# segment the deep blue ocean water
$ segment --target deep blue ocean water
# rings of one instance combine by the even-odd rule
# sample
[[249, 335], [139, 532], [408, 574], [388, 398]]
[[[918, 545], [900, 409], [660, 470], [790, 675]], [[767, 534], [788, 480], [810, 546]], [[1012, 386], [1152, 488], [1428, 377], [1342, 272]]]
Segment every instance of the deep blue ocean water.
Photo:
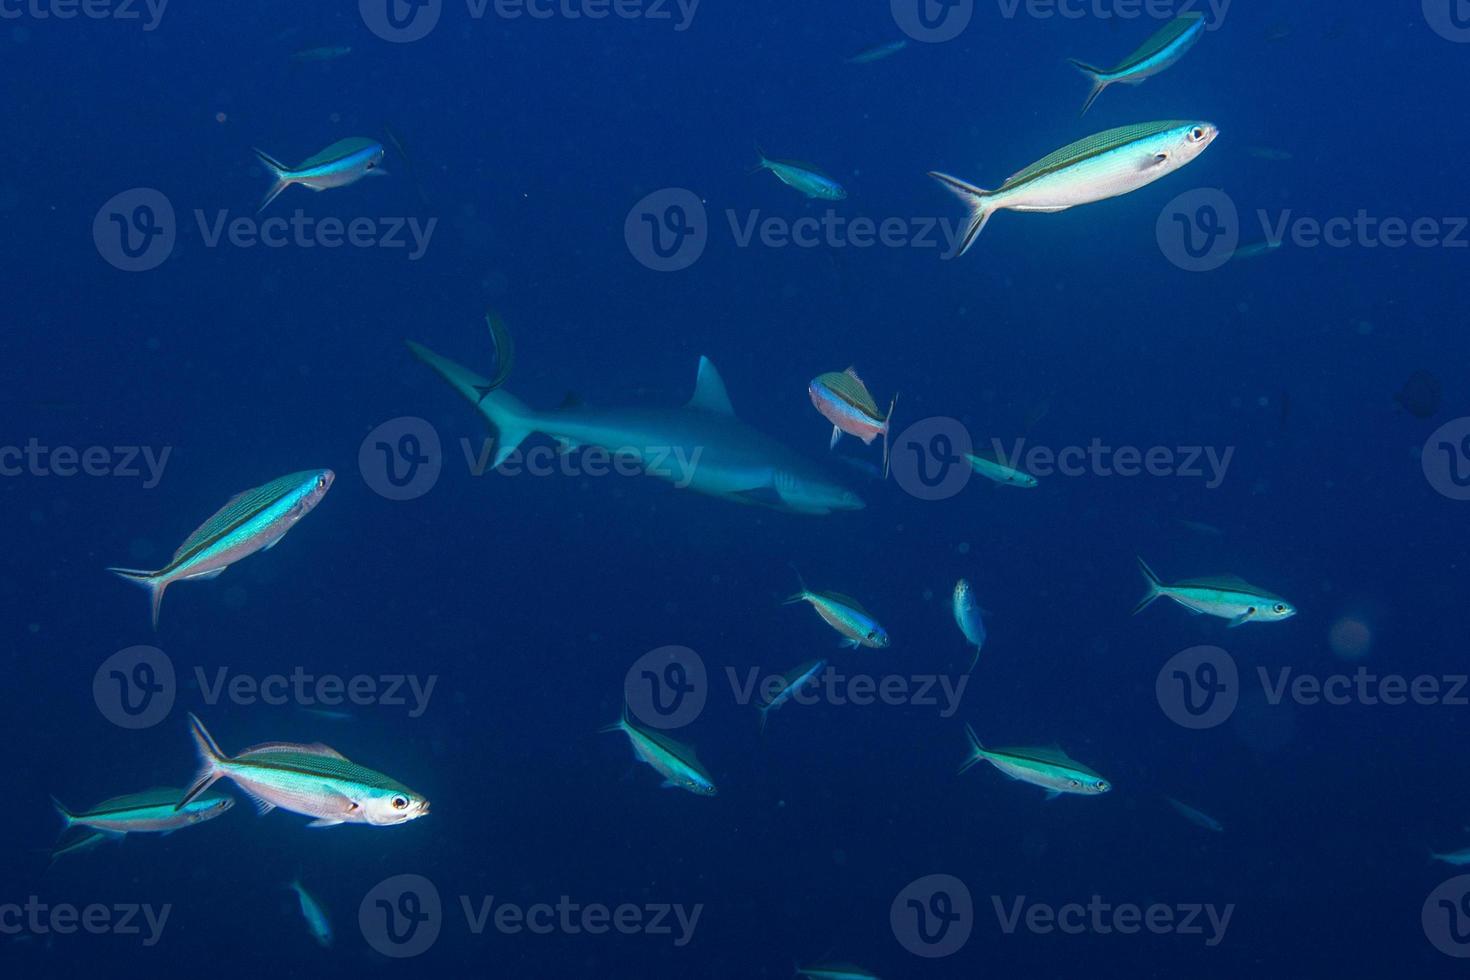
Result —
[[[1079, 120], [1086, 83], [1064, 60], [1119, 61], [1161, 23], [1106, 0], [1053, 8], [978, 1], [959, 35], [856, 66], [843, 59], [904, 34], [903, 2], [731, 3], [625, 8], [659, 16], [510, 18], [447, 0], [424, 38], [385, 40], [374, 4], [167, 5], [61, 19], [64, 5], [0, 0], [4, 326], [0, 339], [8, 827], [0, 859], [0, 967], [7, 976], [233, 976], [788, 977], [794, 965], [847, 960], [883, 977], [1451, 977], [1470, 950], [1470, 889], [1427, 855], [1470, 845], [1462, 752], [1467, 492], [1465, 132], [1458, 107], [1470, 51], [1451, 4], [1233, 4], [1176, 67], [1136, 88], [1114, 86]], [[814, 376], [855, 364], [883, 406], [896, 391], [894, 480], [835, 463], [867, 509], [818, 517], [738, 506], [640, 476], [474, 474], [469, 461], [492, 430], [402, 345], [408, 337], [489, 374], [486, 308], [504, 317], [517, 346], [508, 388], [533, 406], [682, 404], [702, 354], [718, 366], [740, 419], [818, 460], [830, 432], [804, 390]], [[254, 815], [245, 796], [217, 822], [47, 860], [58, 825], [49, 796], [75, 807], [192, 777], [191, 710], [229, 752], [263, 741], [323, 742], [429, 796], [433, 813], [400, 827], [308, 830], [295, 814]], [[867, 217], [913, 230], [963, 211], [925, 172], [943, 169], [987, 188], [1054, 148], [1111, 126], [1174, 118], [1216, 122], [1222, 134], [1194, 163], [1132, 194], [1054, 215], [999, 213], [963, 258], [937, 247], [741, 245], [731, 222]], [[156, 566], [231, 494], [317, 466], [338, 474], [324, 502], [275, 548], [208, 582], [174, 586], [154, 633], [142, 594], [103, 569]], [[983, 444], [1230, 453], [1223, 474], [1044, 474], [1035, 490], [971, 483], [935, 501], [899, 481], [947, 418]], [[696, 746], [719, 795], [666, 791], [612, 734], [630, 668], [666, 645], [687, 647], [707, 669], [704, 709], [671, 736]], [[778, 673], [819, 656], [848, 676], [965, 686], [956, 704], [818, 702], [773, 711], [764, 736], [726, 673]], [[1294, 240], [1194, 272], [1169, 208], [1196, 189], [1194, 249], [1223, 198], [1237, 209], [1240, 246], [1263, 239], [1261, 223], [1395, 218], [1423, 223], [1424, 241], [1391, 248], [1358, 221], [1338, 245]], [[426, 705], [346, 705], [343, 720], [209, 692], [220, 669], [251, 682], [277, 674], [434, 680]], [[1130, 618], [1143, 587], [1136, 554], [1170, 580], [1231, 572], [1291, 600], [1295, 618], [1233, 629], [1164, 601]], [[968, 722], [989, 745], [1060, 745], [1113, 784], [1106, 796], [1055, 800], [982, 764], [959, 777]], [[251, 147], [293, 163], [346, 136], [387, 140], [386, 176], [318, 194], [292, 187], [255, 218], [268, 178]], [[208, 233], [224, 218], [367, 219], [373, 232], [434, 222], [425, 248], [237, 244]], [[692, 931], [533, 932], [466, 920], [493, 895], [495, 905], [632, 906], [645, 925], [662, 905], [700, 910]], [[1193, 905], [1231, 911], [1226, 929], [1114, 931], [1003, 927], [1013, 903], [1053, 910], [1094, 900], [1185, 918]], [[1234, 710], [1195, 730], [1171, 720], [1172, 656], [1214, 645], [1238, 668]], [[162, 716], [138, 729], [117, 725], [107, 658], [142, 643], [159, 649], [176, 674]], [[707, 215], [703, 252], [674, 272], [649, 269], [639, 233], [671, 187], [692, 190]], [[793, 565], [815, 585], [860, 597], [894, 637], [887, 650], [845, 650], [810, 609], [779, 604], [797, 586]], [[374, 442], [396, 445], [409, 417], [438, 435], [438, 480], [413, 500], [388, 499]], [[1421, 704], [1382, 704], [1376, 680], [1330, 705], [1264, 689], [1259, 674], [1326, 679], [1363, 670], [1439, 685]], [[157, 942], [109, 927], [63, 935], [16, 910], [33, 901], [52, 909], [168, 907]], [[405, 949], [373, 924], [416, 908], [373, 891], [397, 875], [422, 875], [442, 901], [436, 941]], [[757, 143], [773, 156], [814, 161], [848, 189], [843, 202], [809, 200], [752, 167]], [[167, 456], [161, 475], [64, 475], [27, 448], [98, 450], [114, 470], [137, 448]], [[989, 637], [973, 675], [947, 597], [963, 576], [986, 608]], [[328, 911], [336, 942], [319, 949], [284, 884], [297, 875]], [[1437, 377], [1443, 401], [1422, 419], [1393, 399], [1418, 369]], [[1167, 794], [1221, 821], [1218, 834], [1180, 818]], [[154, 268], [127, 272], [121, 227], [144, 253]], [[882, 451], [845, 438], [836, 452], [872, 466]], [[300, 61], [294, 51], [350, 45], [345, 57]]]

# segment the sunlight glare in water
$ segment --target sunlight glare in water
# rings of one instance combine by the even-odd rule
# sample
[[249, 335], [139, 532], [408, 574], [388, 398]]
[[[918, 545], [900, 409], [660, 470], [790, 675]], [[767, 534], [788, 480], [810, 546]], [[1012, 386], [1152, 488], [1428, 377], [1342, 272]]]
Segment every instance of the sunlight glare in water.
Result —
[[1358, 660], [1365, 659], [1371, 650], [1373, 639], [1372, 631], [1362, 619], [1351, 615], [1341, 617], [1334, 622], [1329, 631], [1329, 644], [1336, 655], [1345, 660]]

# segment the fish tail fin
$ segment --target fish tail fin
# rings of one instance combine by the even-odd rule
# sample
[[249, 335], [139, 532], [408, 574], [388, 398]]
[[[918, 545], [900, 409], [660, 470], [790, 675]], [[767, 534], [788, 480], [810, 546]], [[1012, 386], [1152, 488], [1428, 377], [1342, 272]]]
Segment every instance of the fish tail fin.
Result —
[[1067, 59], [1070, 63], [1092, 81], [1092, 88], [1078, 116], [1085, 115], [1102, 92], [1111, 84], [1111, 80], [1105, 78], [1107, 73], [1103, 70], [1087, 64], [1076, 59]]
[[1138, 556], [1137, 561], [1148, 585], [1148, 591], [1133, 609], [1132, 614], [1137, 615], [1163, 594], [1163, 582], [1142, 558]]
[[227, 758], [199, 719], [192, 712], [188, 715], [191, 733], [200, 759], [200, 767], [193, 782], [175, 807], [175, 812], [179, 811], [205, 791], [223, 775], [222, 764]]
[[970, 751], [970, 755], [962, 765], [958, 771], [961, 775], [974, 765], [984, 759], [984, 750], [983, 746], [971, 725], [967, 723], [965, 729]]
[[620, 718], [614, 722], [603, 726], [596, 731], [600, 734], [625, 731], [628, 724], [629, 714], [629, 710], [626, 702], [624, 702]]
[[162, 600], [169, 581], [159, 576], [158, 572], [117, 567], [110, 567], [106, 570], [149, 591], [151, 614], [151, 622], [154, 629], [158, 628]]
[[261, 212], [283, 191], [291, 184], [289, 168], [263, 151], [257, 148], [252, 148], [257, 157], [274, 178], [274, 182], [264, 196], [257, 209], [257, 215]]
[[809, 592], [802, 575], [794, 563], [789, 563], [790, 567], [797, 577], [799, 585], [799, 591], [795, 593], [783, 600], [782, 604], [785, 605], [795, 604], [807, 600]]
[[759, 705], [757, 708], [759, 716], [758, 730], [761, 735], [764, 735], [767, 723], [769, 709], [769, 705]]
[[460, 364], [442, 356], [413, 341], [405, 342], [416, 358], [433, 369], [477, 408], [497, 430], [498, 442], [492, 468], [498, 468], [537, 427], [535, 414], [525, 404], [503, 389], [495, 388], [484, 378]]
[[930, 170], [929, 175], [965, 202], [970, 210], [969, 219], [962, 238], [951, 258], [956, 258], [965, 254], [974, 242], [996, 209], [993, 203], [994, 192], [970, 184], [953, 176]]
[[752, 175], [766, 169], [770, 162], [758, 142], [753, 145], [759, 159], [757, 163], [747, 168], [747, 175]]
[[981, 646], [977, 645], [976, 644], [973, 656], [968, 669], [966, 673], [972, 673], [977, 665], [982, 650]]
[[890, 463], [890, 431], [892, 417], [899, 395], [895, 393], [890, 403], [889, 409], [884, 421], [883, 436], [883, 474], [885, 481], [889, 475]]
[[63, 822], [62, 832], [63, 834], [72, 827], [75, 821], [74, 814], [54, 796], [51, 796], [51, 802], [56, 812], [61, 818]]

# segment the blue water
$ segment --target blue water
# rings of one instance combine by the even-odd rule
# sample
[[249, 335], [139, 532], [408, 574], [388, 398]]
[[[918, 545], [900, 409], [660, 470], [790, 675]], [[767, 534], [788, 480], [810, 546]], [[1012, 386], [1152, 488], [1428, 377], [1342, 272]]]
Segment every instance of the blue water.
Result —
[[[1299, 243], [1195, 273], [1170, 260], [1170, 201], [1198, 187], [1221, 190], [1241, 214], [1240, 245], [1263, 238], [1257, 217], [1431, 219], [1452, 238], [1470, 142], [1458, 110], [1470, 46], [1416, 4], [1237, 5], [1175, 68], [1137, 88], [1115, 86], [1079, 121], [1086, 83], [1063, 59], [1121, 60], [1158, 22], [1039, 16], [984, 0], [961, 35], [860, 66], [842, 59], [902, 35], [886, 3], [705, 2], [683, 20], [472, 17], [454, 0], [424, 39], [390, 44], [357, 11], [271, 1], [249, 6], [170, 3], [159, 20], [38, 17], [37, 5], [0, 4], [3, 427], [0, 446], [168, 452], [161, 475], [70, 476], [4, 457], [7, 833], [0, 854], [0, 966], [7, 976], [241, 976], [788, 977], [795, 962], [851, 961], [882, 977], [1452, 976], [1470, 903], [1426, 901], [1456, 870], [1427, 857], [1468, 844], [1462, 704], [1270, 703], [1256, 669], [1322, 678], [1358, 670], [1452, 682], [1464, 668], [1463, 431], [1430, 435], [1466, 413], [1465, 248]], [[486, 307], [509, 323], [517, 349], [508, 389], [541, 408], [574, 391], [589, 405], [676, 405], [688, 398], [700, 354], [717, 364], [741, 419], [816, 459], [830, 431], [804, 391], [815, 375], [855, 364], [881, 404], [901, 391], [893, 429], [953, 418], [981, 444], [1230, 451], [1221, 476], [1049, 474], [1032, 491], [981, 484], [933, 501], [839, 463], [866, 510], [815, 517], [733, 505], [640, 476], [474, 474], [468, 462], [491, 430], [401, 344], [409, 337], [489, 374]], [[255, 816], [244, 795], [222, 819], [167, 837], [138, 835], [48, 864], [57, 797], [74, 807], [192, 777], [191, 710], [229, 752], [263, 741], [323, 742], [427, 795], [433, 813], [400, 827], [308, 830], [295, 814]], [[1132, 195], [1049, 216], [1001, 212], [962, 259], [929, 247], [740, 247], [730, 220], [856, 217], [959, 221], [961, 205], [923, 175], [938, 168], [989, 188], [1051, 149], [1110, 126], [1170, 118], [1212, 120], [1223, 134], [1196, 162]], [[336, 485], [280, 546], [208, 582], [174, 586], [153, 633], [142, 594], [102, 569], [158, 566], [231, 494], [315, 466], [334, 469]], [[249, 221], [269, 182], [251, 147], [293, 163], [344, 137], [386, 138], [389, 175], [318, 194], [291, 187], [261, 217], [433, 223], [426, 248], [211, 245], [218, 216]], [[816, 703], [774, 711], [764, 737], [726, 678], [826, 657], [845, 674], [961, 683], [970, 659], [947, 601], [964, 576], [987, 611], [988, 642], [956, 705]], [[706, 707], [673, 737], [696, 746], [718, 796], [668, 789], [611, 734], [630, 668], [650, 649], [691, 648], [708, 670]], [[350, 705], [344, 721], [202, 690], [220, 669], [257, 681], [274, 674], [434, 678], [426, 706]], [[1232, 909], [1224, 933], [1079, 934], [1005, 927], [996, 908], [1087, 902]], [[700, 908], [691, 934], [476, 931], [464, 912], [500, 903]], [[1143, 587], [1135, 554], [1170, 580], [1230, 572], [1291, 600], [1295, 618], [1233, 629], [1164, 601], [1130, 618]], [[1055, 800], [982, 764], [959, 777], [967, 722], [990, 745], [1060, 745], [1114, 785], [1106, 796]], [[1200, 731], [1171, 722], [1155, 683], [1172, 656], [1200, 644], [1222, 647], [1242, 676], [1233, 715]], [[686, 269], [651, 271], [624, 234], [630, 208], [667, 187], [693, 190], [708, 213], [707, 247]], [[138, 643], [161, 649], [177, 675], [164, 717], [135, 730], [109, 720], [105, 661]], [[385, 957], [372, 890], [401, 873], [424, 876], [443, 900], [437, 940], [412, 958]], [[439, 479], [414, 500], [388, 500], [363, 439], [410, 416], [439, 436]], [[796, 565], [812, 584], [860, 597], [895, 638], [890, 649], [851, 651], [807, 607], [784, 607]], [[12, 914], [33, 897], [50, 907], [168, 906], [159, 935], [59, 933]], [[136, 212], [136, 188], [156, 189], [173, 206], [173, 243], [152, 270], [121, 271], [117, 218], [146, 244], [159, 212]], [[848, 188], [844, 202], [809, 201], [752, 166], [757, 142], [773, 156], [811, 160]], [[934, 873], [963, 881], [923, 911], [961, 910], [932, 947], [900, 893]], [[1392, 399], [1415, 369], [1439, 375], [1444, 403], [1421, 420]], [[297, 875], [325, 906], [337, 939], [319, 949], [284, 884]], [[1225, 826], [1218, 835], [1181, 819], [1164, 794], [1203, 809]], [[930, 442], [895, 439], [895, 477]], [[299, 63], [293, 51], [349, 44], [347, 57]], [[845, 439], [837, 452], [872, 465], [882, 452]]]

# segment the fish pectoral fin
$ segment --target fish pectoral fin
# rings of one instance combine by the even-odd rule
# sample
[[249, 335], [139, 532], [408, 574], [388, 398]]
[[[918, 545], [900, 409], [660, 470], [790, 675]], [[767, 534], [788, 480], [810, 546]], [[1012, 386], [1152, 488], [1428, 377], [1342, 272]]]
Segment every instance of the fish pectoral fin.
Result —
[[306, 826], [309, 828], [321, 828], [330, 827], [342, 824], [344, 821], [338, 819], [324, 818], [320, 818], [310, 822]]
[[258, 796], [246, 789], [246, 794], [254, 806], [258, 815], [263, 816], [267, 814], [277, 807], [277, 805]]
[[856, 639], [844, 639], [838, 642], [839, 648], [849, 648], [856, 649], [860, 647], [860, 642]]
[[186, 576], [184, 580], [195, 581], [200, 581], [211, 580], [221, 575], [226, 570], [225, 566], [217, 569], [189, 576]]
[[1236, 628], [1250, 621], [1254, 614], [1250, 612], [1245, 612], [1235, 617], [1229, 621], [1227, 628]]
[[1051, 802], [1059, 798], [1063, 795], [1060, 791], [1054, 790], [1048, 790], [1045, 798], [1047, 802]]
[[664, 779], [660, 785], [660, 788], [667, 789], [679, 788], [677, 783], [668, 779]]
[[842, 432], [840, 428], [834, 425], [832, 431], [829, 443], [829, 451], [835, 447], [840, 439]]

